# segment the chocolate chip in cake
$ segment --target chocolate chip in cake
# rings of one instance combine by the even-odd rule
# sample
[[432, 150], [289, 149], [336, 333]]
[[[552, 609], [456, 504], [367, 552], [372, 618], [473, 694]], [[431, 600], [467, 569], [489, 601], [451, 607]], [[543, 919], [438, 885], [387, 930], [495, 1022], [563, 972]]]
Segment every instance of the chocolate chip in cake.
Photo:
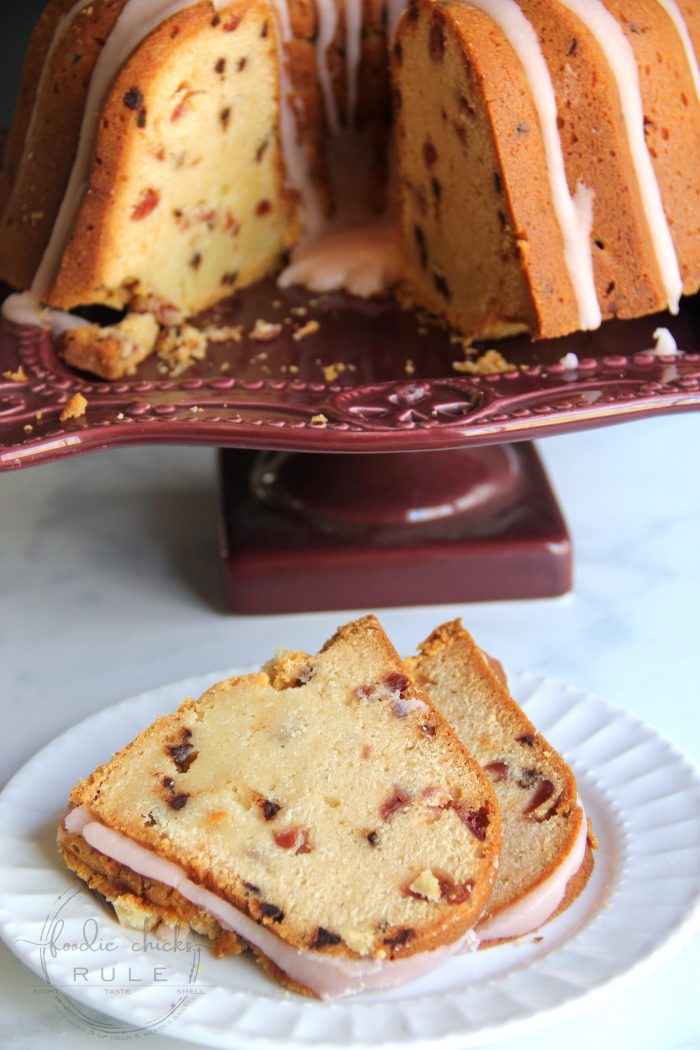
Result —
[[251, 893], [255, 895], [259, 895], [261, 891], [259, 887], [252, 883], [247, 881], [243, 881], [243, 885], [246, 890]]
[[376, 830], [372, 830], [365, 835], [367, 841], [371, 847], [376, 848], [379, 842], [379, 838], [378, 834]]
[[262, 917], [270, 918], [273, 922], [277, 923], [282, 921], [284, 917], [284, 912], [279, 907], [272, 903], [263, 901], [258, 904], [259, 911]]
[[261, 806], [265, 820], [270, 821], [274, 818], [281, 808], [280, 804], [266, 798], [261, 801]]
[[168, 800], [172, 809], [178, 811], [184, 808], [187, 803], [188, 797], [189, 797], [187, 793], [181, 793], [175, 796]]
[[534, 746], [535, 738], [533, 734], [525, 734], [517, 738], [517, 742], [525, 746], [532, 747]]
[[314, 938], [310, 945], [311, 948], [317, 950], [340, 943], [341, 939], [340, 936], [330, 931], [323, 927], [319, 926], [317, 930]]
[[147, 818], [144, 822], [144, 827], [151, 827], [156, 825], [157, 821], [152, 812], [149, 811]]
[[165, 776], [162, 781], [164, 787], [170, 791], [174, 790], [174, 781], [171, 777]]
[[531, 768], [526, 769], [522, 768], [516, 782], [522, 788], [527, 789], [533, 786], [537, 780], [539, 775], [537, 769]]
[[139, 110], [137, 118], [137, 126], [140, 128], [145, 128], [147, 121], [147, 112], [145, 107]]
[[198, 756], [199, 752], [189, 743], [183, 743], [178, 745], [168, 746], [166, 749], [180, 772], [187, 772], [192, 764]]
[[143, 105], [144, 97], [141, 91], [136, 87], [132, 87], [123, 95], [123, 102], [126, 107], [132, 110], [139, 110]]
[[395, 932], [388, 936], [383, 938], [383, 943], [391, 947], [399, 947], [403, 946], [412, 940], [415, 936], [415, 931], [409, 927], [399, 927]]
[[224, 130], [227, 130], [230, 120], [231, 110], [228, 106], [220, 111], [219, 118], [220, 122]]

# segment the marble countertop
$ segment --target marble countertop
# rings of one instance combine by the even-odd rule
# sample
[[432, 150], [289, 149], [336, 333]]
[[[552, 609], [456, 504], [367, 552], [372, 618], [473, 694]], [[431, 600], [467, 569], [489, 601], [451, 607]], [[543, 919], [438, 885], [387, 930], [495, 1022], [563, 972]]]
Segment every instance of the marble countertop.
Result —
[[[245, 618], [223, 612], [217, 549], [214, 453], [209, 449], [146, 448], [102, 452], [0, 477], [0, 637], [5, 745], [0, 749], [0, 785], [56, 735], [102, 707], [158, 684], [221, 667], [264, 660], [278, 644], [314, 650], [349, 613]], [[567, 518], [575, 547], [575, 590], [566, 597], [549, 600], [384, 610], [380, 616], [399, 651], [409, 651], [440, 621], [459, 614], [480, 643], [511, 668], [546, 674], [602, 696], [642, 718], [700, 762], [700, 729], [697, 665], [697, 627], [700, 617], [700, 474], [697, 461], [698, 417], [680, 414], [545, 440], [538, 445]], [[700, 1046], [700, 1004], [697, 994], [700, 935], [696, 935], [678, 954], [595, 1010], [500, 1044], [505, 1050], [588, 1050], [594, 1045], [622, 1050], [689, 1050]], [[0, 1013], [6, 1050], [95, 1047], [105, 1041], [70, 1024], [57, 1010], [40, 982], [0, 945]], [[163, 1035], [150, 1036], [150, 1050], [165, 1050], [178, 1044]]]

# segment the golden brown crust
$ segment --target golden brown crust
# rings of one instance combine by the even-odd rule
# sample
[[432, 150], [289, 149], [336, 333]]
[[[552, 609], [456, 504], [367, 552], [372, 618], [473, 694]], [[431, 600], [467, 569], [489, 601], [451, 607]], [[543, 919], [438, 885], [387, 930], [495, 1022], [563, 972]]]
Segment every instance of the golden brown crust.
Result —
[[[700, 286], [700, 117], [700, 106], [684, 47], [671, 17], [657, 0], [607, 0], [606, 6], [618, 20], [633, 50], [637, 62], [644, 113], [645, 140], [652, 160], [666, 216], [678, 259], [685, 295], [694, 294]], [[686, 22], [692, 27], [692, 17], [686, 12]], [[695, 22], [700, 21], [695, 4]]]
[[74, 5], [67, 0], [56, 0], [47, 9], [35, 32], [28, 55], [19, 106], [9, 135], [7, 156], [4, 171], [6, 177], [5, 204], [0, 223], [0, 278], [19, 290], [29, 288], [49, 240], [71, 171], [81, 129], [84, 106], [91, 75], [104, 43], [127, 0], [103, 0], [66, 22], [60, 21]]

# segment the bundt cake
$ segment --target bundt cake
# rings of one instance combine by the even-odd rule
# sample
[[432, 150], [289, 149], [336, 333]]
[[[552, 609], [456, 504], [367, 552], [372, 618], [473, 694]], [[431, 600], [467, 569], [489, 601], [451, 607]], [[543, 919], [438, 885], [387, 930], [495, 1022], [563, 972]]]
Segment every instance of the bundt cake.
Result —
[[[383, 220], [366, 228], [367, 243], [394, 261], [376, 267], [378, 279], [355, 281], [355, 290], [370, 295], [399, 272], [399, 294], [452, 324], [467, 340], [497, 337], [524, 330], [542, 339], [596, 326], [609, 316], [630, 317], [670, 308], [700, 286], [700, 4], [692, 0], [413, 0], [351, 0], [51, 0], [32, 38], [0, 182], [0, 278], [25, 295], [10, 297], [4, 313], [15, 320], [38, 320], [41, 305], [55, 310], [43, 316], [58, 329], [83, 323], [58, 313], [97, 304], [133, 312], [152, 312], [161, 326], [173, 326], [283, 265], [292, 249], [294, 264], [281, 279], [331, 287], [343, 282], [344, 241], [337, 232], [351, 223], [356, 265], [360, 222]], [[397, 217], [399, 236], [387, 235], [386, 222]], [[324, 253], [324, 233], [332, 229], [332, 243]]]
[[273, 677], [264, 672], [220, 681], [197, 701], [187, 700], [174, 714], [161, 718], [71, 792], [71, 809], [59, 827], [59, 847], [68, 865], [112, 903], [122, 923], [145, 930], [161, 922], [194, 929], [212, 938], [218, 955], [239, 952], [248, 944], [271, 974], [297, 990], [328, 997], [389, 985], [414, 977], [476, 939], [471, 932], [491, 892], [500, 850], [500, 822], [494, 794], [486, 775], [409, 676], [376, 619], [369, 616], [341, 628], [316, 656], [307, 656], [290, 679], [281, 666]]

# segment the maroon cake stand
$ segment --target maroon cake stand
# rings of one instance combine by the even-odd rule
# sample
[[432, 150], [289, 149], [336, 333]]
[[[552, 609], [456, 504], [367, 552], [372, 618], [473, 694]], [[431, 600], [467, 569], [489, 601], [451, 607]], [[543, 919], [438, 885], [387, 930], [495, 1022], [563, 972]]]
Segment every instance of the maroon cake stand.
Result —
[[[318, 296], [264, 282], [200, 317], [197, 324], [241, 326], [242, 338], [212, 344], [206, 358], [175, 378], [156, 360], [146, 361], [128, 381], [103, 382], [69, 368], [58, 358], [50, 336], [37, 328], [6, 325], [0, 331], [0, 469], [11, 470], [114, 446], [157, 443], [212, 445], [220, 448], [222, 538], [228, 602], [236, 612], [279, 612], [556, 595], [570, 589], [572, 557], [566, 526], [529, 439], [700, 406], [700, 297], [684, 300], [680, 314], [605, 324], [599, 331], [540, 343], [517, 337], [497, 346], [513, 368], [493, 375], [479, 376], [464, 373], [465, 351], [448, 333], [420, 314], [399, 308], [392, 298], [362, 301], [339, 294]], [[667, 326], [683, 353], [665, 358], [652, 353], [654, 329]], [[61, 422], [64, 405], [78, 392], [88, 401], [83, 415]], [[268, 323], [268, 341], [249, 337], [258, 319]], [[575, 368], [561, 360], [575, 353]]]

